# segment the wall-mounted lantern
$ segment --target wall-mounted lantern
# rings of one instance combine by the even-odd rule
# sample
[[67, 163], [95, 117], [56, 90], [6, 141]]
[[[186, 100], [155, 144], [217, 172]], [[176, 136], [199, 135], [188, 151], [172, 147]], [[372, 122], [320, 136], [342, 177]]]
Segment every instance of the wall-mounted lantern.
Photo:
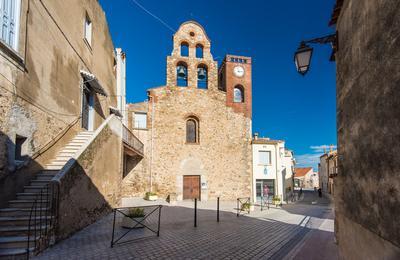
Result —
[[304, 76], [308, 71], [310, 67], [311, 59], [313, 51], [313, 48], [306, 44], [318, 43], [319, 44], [324, 44], [328, 43], [332, 44], [333, 51], [330, 60], [334, 62], [334, 55], [337, 49], [337, 34], [332, 34], [330, 35], [305, 41], [302, 41], [299, 46], [294, 55], [294, 60], [296, 67], [297, 71], [302, 75]]

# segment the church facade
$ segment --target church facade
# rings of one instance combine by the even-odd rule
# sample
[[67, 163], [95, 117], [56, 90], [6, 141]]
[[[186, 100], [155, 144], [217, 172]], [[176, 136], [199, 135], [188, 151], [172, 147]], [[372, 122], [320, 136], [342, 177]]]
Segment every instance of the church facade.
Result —
[[172, 200], [199, 199], [204, 201], [218, 197], [222, 200], [233, 200], [239, 197], [250, 197], [252, 193], [252, 152], [251, 148], [252, 104], [251, 58], [227, 54], [219, 68], [210, 51], [211, 43], [203, 27], [195, 21], [189, 21], [182, 24], [173, 37], [173, 50], [171, 55], [167, 57], [166, 86], [148, 89], [148, 102], [127, 104], [128, 126], [132, 131], [145, 145], [145, 156], [140, 162], [126, 162], [135, 165], [134, 169], [124, 177], [123, 197], [141, 196], [148, 191], [156, 192], [162, 199], [168, 197]]

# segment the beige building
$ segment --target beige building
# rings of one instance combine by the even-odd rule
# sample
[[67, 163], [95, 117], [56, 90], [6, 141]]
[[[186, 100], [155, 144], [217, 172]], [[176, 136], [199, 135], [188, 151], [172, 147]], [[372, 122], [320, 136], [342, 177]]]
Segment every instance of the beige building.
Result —
[[293, 191], [293, 173], [295, 162], [292, 151], [285, 149], [285, 142], [281, 140], [272, 140], [268, 138], [260, 138], [256, 132], [252, 141], [253, 161], [253, 191], [252, 200], [256, 202], [261, 202], [261, 198], [269, 198], [270, 201], [274, 197], [280, 198], [281, 202], [286, 201], [290, 195], [291, 191]]
[[319, 188], [319, 174], [315, 172], [314, 172], [312, 167], [306, 167], [302, 168], [295, 168], [294, 183], [295, 187], [300, 188], [306, 189], [310, 189]]
[[182, 24], [174, 35], [172, 54], [167, 57], [166, 76], [166, 86], [148, 89], [148, 102], [127, 105], [128, 117], [128, 124], [132, 130], [145, 144], [145, 156], [125, 178], [123, 188], [124, 196], [141, 196], [147, 191], [157, 192], [159, 196], [173, 200], [180, 200], [198, 198], [202, 200], [214, 200], [219, 196], [223, 200], [233, 200], [239, 197], [251, 197], [251, 160], [252, 156], [251, 147], [251, 58], [241, 56], [227, 55], [219, 69], [211, 53], [211, 43], [203, 27], [196, 22], [190, 21]]
[[319, 168], [319, 184], [322, 191], [323, 192], [331, 194], [334, 194], [334, 179], [337, 175], [337, 167], [338, 169], [337, 162], [338, 158], [337, 157], [337, 151], [335, 150], [336, 151], [331, 151], [322, 155], [321, 155], [320, 159]]
[[[120, 49], [115, 50], [109, 32], [105, 15], [97, 0], [39, 1], [10, 0], [0, 2], [1, 28], [0, 33], [0, 218], [1, 225], [0, 236], [8, 238], [0, 241], [0, 257], [25, 253], [29, 220], [41, 207], [35, 207], [32, 213], [32, 205], [37, 205], [39, 197], [43, 203], [54, 202], [48, 212], [40, 212], [48, 218], [41, 218], [38, 228], [48, 226], [49, 233], [42, 232], [40, 237], [35, 237], [30, 233], [31, 246], [37, 250], [35, 241], [47, 242], [61, 239], [93, 222], [108, 212], [119, 203], [119, 190], [123, 174], [123, 156], [128, 157], [142, 156], [143, 146], [127, 128], [123, 126], [118, 109], [124, 107], [125, 84], [124, 77], [125, 56]], [[57, 223], [48, 221], [57, 218]]]

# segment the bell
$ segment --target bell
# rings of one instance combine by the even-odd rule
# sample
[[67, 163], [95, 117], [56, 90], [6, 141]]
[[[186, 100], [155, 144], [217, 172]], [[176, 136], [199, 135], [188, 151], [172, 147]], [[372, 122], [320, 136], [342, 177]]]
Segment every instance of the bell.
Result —
[[198, 79], [202, 80], [206, 79], [206, 70], [203, 68], [198, 68]]
[[186, 71], [184, 66], [178, 66], [177, 69], [177, 76], [180, 78], [185, 78], [186, 76]]

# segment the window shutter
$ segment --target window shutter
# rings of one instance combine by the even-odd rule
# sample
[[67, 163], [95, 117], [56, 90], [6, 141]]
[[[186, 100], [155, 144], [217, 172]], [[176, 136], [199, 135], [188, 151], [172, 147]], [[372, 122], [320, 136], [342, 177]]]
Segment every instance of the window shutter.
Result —
[[9, 45], [13, 47], [15, 50], [16, 46], [15, 38], [16, 16], [16, 1], [11, 0], [7, 0], [9, 1], [10, 8], [9, 17], [10, 15], [9, 24]]
[[10, 0], [2, 0], [2, 22], [1, 26], [2, 28], [2, 32], [1, 36], [2, 40], [8, 44], [9, 44], [8, 36], [9, 24], [9, 10]]

